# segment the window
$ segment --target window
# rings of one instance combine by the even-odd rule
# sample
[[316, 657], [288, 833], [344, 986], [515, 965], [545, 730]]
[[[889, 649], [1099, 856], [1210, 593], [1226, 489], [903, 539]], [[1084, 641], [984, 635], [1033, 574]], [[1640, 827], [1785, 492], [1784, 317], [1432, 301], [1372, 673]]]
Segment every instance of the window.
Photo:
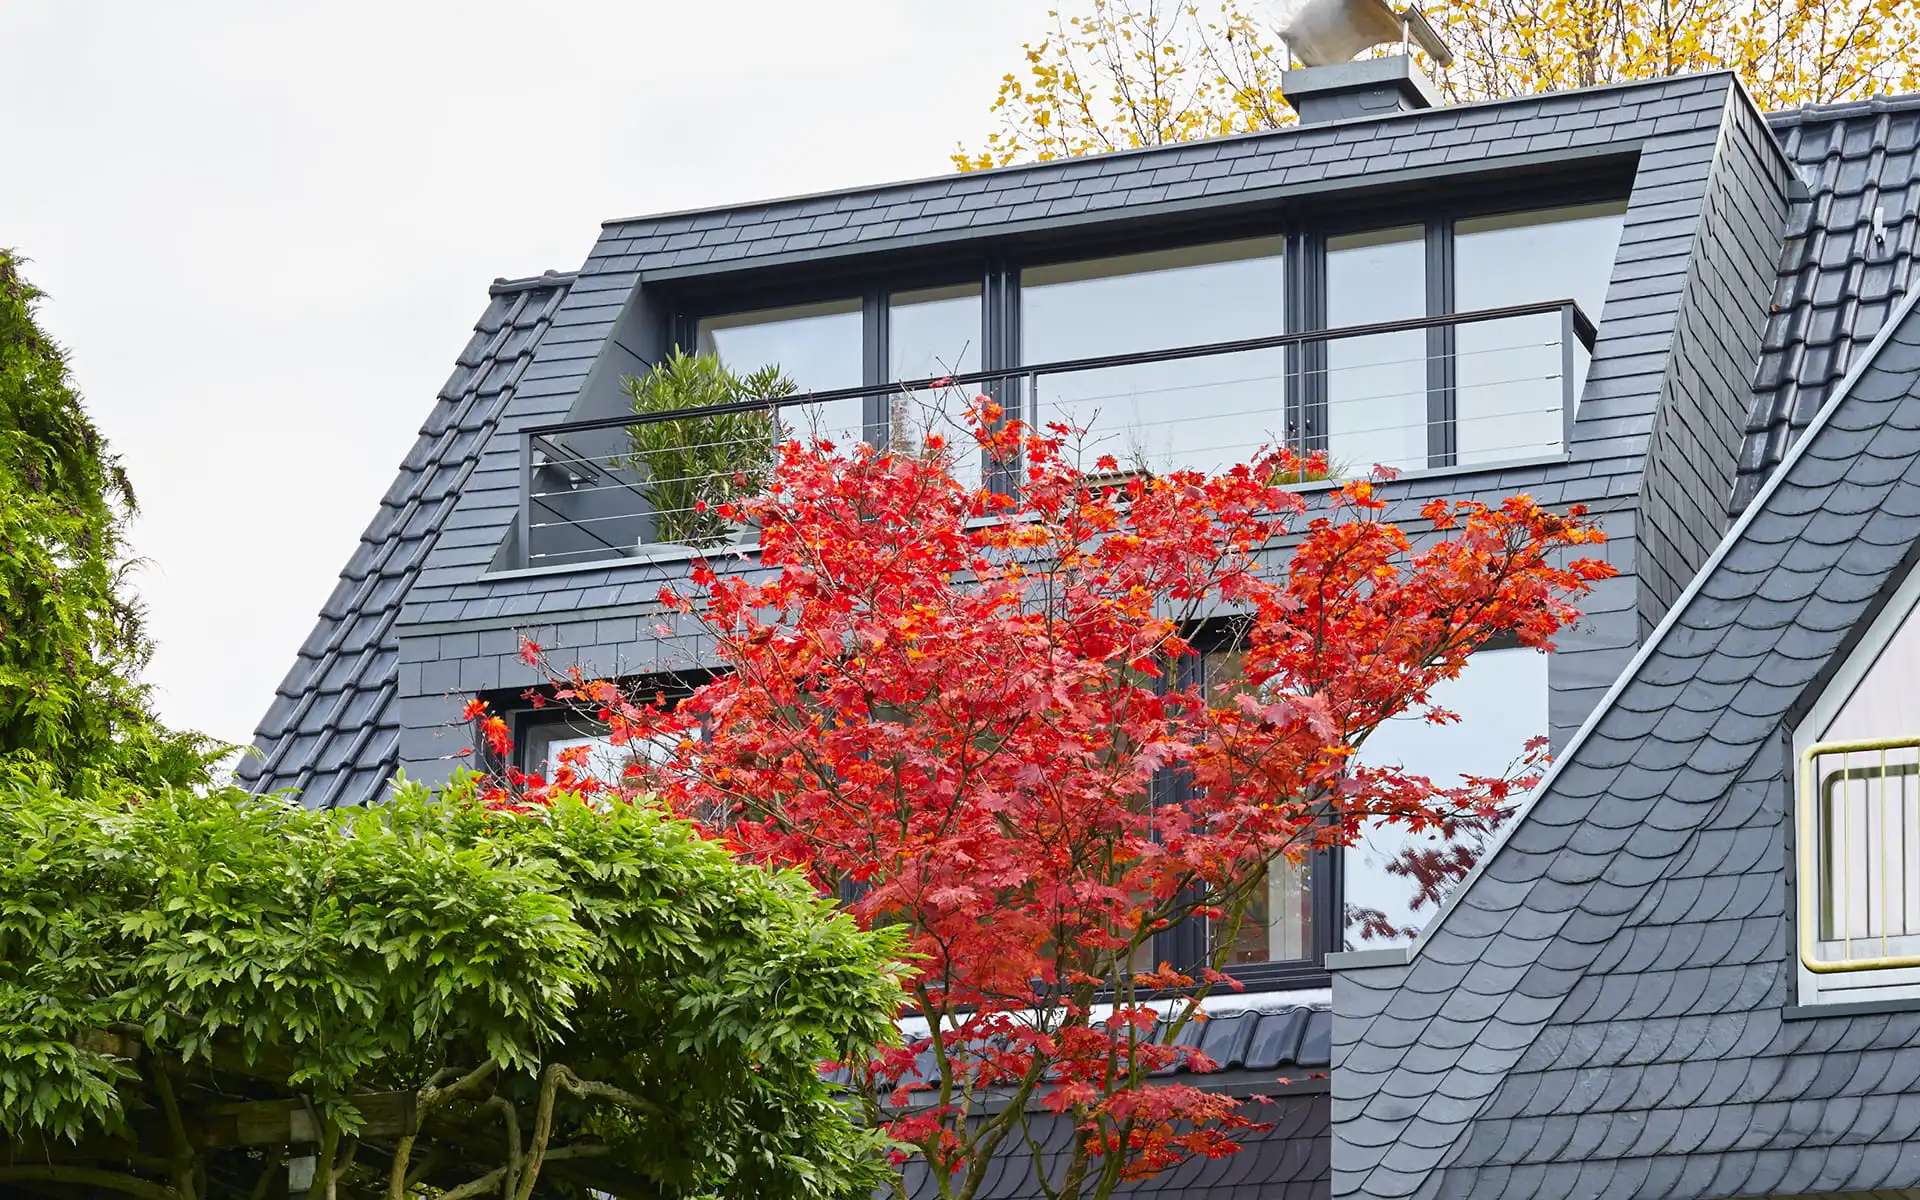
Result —
[[[1572, 297], [1597, 325], [1600, 319], [1624, 218], [1624, 203], [1555, 208], [1461, 220], [1455, 224], [1452, 241], [1454, 312], [1468, 312]], [[1462, 325], [1455, 331], [1456, 461], [1463, 464], [1500, 461], [1538, 455], [1560, 447], [1564, 417], [1559, 388], [1541, 388], [1541, 380], [1559, 380], [1563, 373], [1562, 333], [1557, 313]], [[1576, 344], [1575, 395], [1585, 385], [1587, 351]]]
[[[1626, 208], [1622, 202], [1552, 206], [1492, 215], [1434, 213], [1417, 223], [1248, 237], [1050, 263], [980, 263], [967, 283], [939, 277], [871, 284], [858, 294], [741, 312], [692, 312], [683, 338], [743, 371], [778, 364], [802, 392], [871, 388], [871, 395], [796, 407], [784, 423], [792, 430], [824, 433], [841, 443], [880, 437], [898, 449], [915, 449], [934, 428], [958, 435], [962, 405], [984, 390], [1036, 425], [1058, 422], [1087, 431], [1079, 449], [1089, 461], [1112, 454], [1124, 472], [1221, 468], [1279, 443], [1326, 451], [1336, 473], [1362, 473], [1377, 463], [1403, 469], [1496, 463], [1562, 451], [1570, 381], [1576, 395], [1586, 373], [1586, 347], [1574, 345], [1571, 382], [1561, 313], [1550, 313], [1268, 348], [1189, 355], [1121, 367], [1053, 369], [1022, 377], [1019, 367], [1163, 351], [1572, 299], [1595, 321], [1601, 314]], [[887, 383], [1004, 371], [1004, 382], [888, 394]], [[958, 464], [967, 482], [978, 480], [980, 464], [963, 453]]]
[[[1448, 787], [1464, 775], [1491, 777], [1508, 774], [1523, 756], [1526, 742], [1547, 732], [1548, 656], [1528, 648], [1486, 649], [1473, 655], [1460, 675], [1434, 688], [1432, 703], [1461, 717], [1457, 724], [1434, 725], [1411, 713], [1393, 718], [1379, 726], [1359, 750], [1359, 763], [1402, 764]], [[1448, 851], [1448, 842], [1432, 833], [1413, 835], [1402, 825], [1373, 821], [1344, 856], [1344, 948], [1362, 950], [1407, 943], [1436, 913], [1435, 903], [1449, 887], [1436, 888], [1422, 900], [1422, 884], [1404, 871], [1425, 851]], [[1457, 843], [1476, 859], [1493, 834], [1493, 829], [1463, 831]]]
[[[973, 374], [981, 370], [983, 320], [980, 285], [964, 285], [894, 293], [888, 297], [887, 315], [888, 380], [909, 381]], [[982, 454], [966, 449], [973, 444], [962, 408], [984, 389], [977, 386], [932, 388], [921, 392], [894, 391], [887, 398], [889, 443], [899, 449], [917, 449], [930, 431], [943, 434], [954, 449], [955, 476], [970, 487], [980, 484]]]
[[589, 750], [585, 773], [610, 785], [619, 785], [629, 764], [660, 765], [674, 748], [663, 742], [631, 741], [625, 746], [614, 745], [604, 726], [573, 714], [560, 714], [524, 720], [520, 739], [522, 769], [551, 780], [560, 763], [560, 753], [582, 745]]
[[[1284, 238], [1270, 237], [1029, 268], [1020, 277], [1021, 362], [1033, 364], [1208, 344], [1286, 332]], [[1035, 422], [1061, 422], [1090, 432], [1084, 448], [1090, 458], [1112, 454], [1126, 470], [1217, 469], [1243, 459], [1260, 446], [1285, 440], [1286, 351], [1276, 348], [1115, 368], [1047, 373], [1033, 381]]]
[[[1374, 822], [1345, 853], [1320, 852], [1299, 863], [1277, 859], [1260, 882], [1238, 929], [1205, 920], [1164, 935], [1154, 954], [1176, 964], [1195, 964], [1226, 947], [1225, 964], [1247, 979], [1285, 981], [1317, 971], [1319, 961], [1328, 951], [1372, 949], [1404, 944], [1432, 919], [1454, 880], [1446, 877], [1419, 900], [1419, 884], [1394, 867], [1422, 851], [1449, 849], [1439, 837], [1408, 834], [1404, 825]], [[1436, 727], [1414, 714], [1397, 717], [1379, 727], [1362, 748], [1359, 760], [1373, 764], [1402, 763], [1447, 787], [1463, 775], [1508, 775], [1525, 754], [1526, 742], [1547, 732], [1548, 657], [1528, 648], [1500, 648], [1475, 653], [1459, 676], [1434, 689], [1433, 702], [1461, 717], [1457, 723]], [[1211, 687], [1235, 680], [1239, 653], [1224, 647], [1186, 661]], [[1491, 841], [1494, 827], [1466, 831], [1456, 840], [1474, 861]], [[1179, 781], [1172, 780], [1168, 794], [1178, 797]]]
[[[1224, 963], [1232, 968], [1267, 963], [1301, 962], [1321, 957], [1314, 938], [1312, 859], [1297, 863], [1281, 857], [1270, 864], [1263, 878], [1258, 883], [1237, 929], [1221, 922], [1205, 921], [1204, 952], [1209, 960], [1225, 943], [1228, 947]], [[1212, 691], [1215, 687], [1232, 684], [1239, 676], [1239, 653], [1233, 649], [1220, 649], [1201, 655], [1197, 664], [1212, 703], [1224, 700]]]
[[[863, 382], [863, 304], [858, 298], [701, 318], [696, 327], [696, 342], [699, 352], [717, 356], [726, 365], [742, 373], [776, 364], [803, 394], [859, 387]], [[788, 436], [824, 436], [846, 446], [863, 440], [866, 434], [865, 404], [860, 398], [789, 407], [783, 411], [782, 422]]]
[[[1427, 466], [1429, 451], [1429, 333], [1421, 330], [1328, 341], [1326, 345], [1327, 381], [1326, 451], [1335, 477], [1362, 474], [1377, 464], [1403, 469]], [[1425, 316], [1428, 310], [1425, 227], [1411, 226], [1328, 239], [1327, 252], [1327, 326], [1336, 327], [1368, 324]]]
[[[588, 749], [586, 773], [608, 784], [620, 784], [629, 765], [660, 766], [666, 763], [678, 746], [678, 738], [631, 739], [624, 745], [614, 745], [607, 726], [558, 702], [539, 708], [521, 707], [512, 718], [516, 763], [522, 770], [552, 779], [564, 751], [583, 746]], [[664, 690], [671, 704], [677, 704], [707, 679], [706, 672], [687, 677], [670, 677], [656, 680], [630, 679], [621, 682], [630, 695], [641, 696]], [[705, 736], [696, 731], [696, 740]]]
[[1920, 686], [1920, 572], [1903, 584], [1796, 733], [1796, 826], [1798, 908], [1799, 996], [1801, 1004], [1920, 996]]

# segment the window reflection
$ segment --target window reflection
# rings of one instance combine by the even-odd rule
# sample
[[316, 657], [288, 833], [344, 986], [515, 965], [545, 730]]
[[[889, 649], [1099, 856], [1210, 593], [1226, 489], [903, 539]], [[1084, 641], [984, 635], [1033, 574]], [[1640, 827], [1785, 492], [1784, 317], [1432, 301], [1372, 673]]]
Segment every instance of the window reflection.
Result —
[[[1572, 298], [1599, 324], [1623, 223], [1625, 203], [1563, 207], [1458, 221], [1454, 241], [1454, 309], [1461, 312]], [[1563, 376], [1561, 320], [1557, 313], [1506, 321], [1461, 325], [1456, 332], [1457, 461], [1463, 464], [1532, 456], [1558, 449], [1563, 439]], [[1576, 347], [1575, 395], [1584, 386], [1587, 354], [1583, 347]]]
[[[892, 294], [888, 307], [888, 379], [898, 382], [966, 375], [981, 370], [980, 344], [982, 331], [981, 288], [975, 284]], [[895, 450], [918, 451], [928, 433], [941, 433], [953, 449], [955, 477], [968, 486], [977, 486], [981, 477], [981, 458], [964, 419], [964, 407], [981, 393], [979, 384], [962, 387], [949, 386], [910, 392], [896, 388], [888, 397], [889, 442]]]
[[[1313, 955], [1311, 915], [1310, 864], [1276, 857], [1255, 885], [1237, 930], [1228, 921], [1206, 921], [1208, 960], [1225, 946], [1224, 966], [1302, 960]], [[1240, 652], [1225, 649], [1203, 655], [1200, 665], [1210, 704], [1230, 703], [1232, 692], [1220, 693], [1220, 687], [1233, 688], [1240, 676]]]
[[[1328, 341], [1325, 351], [1328, 369], [1326, 434], [1329, 464], [1335, 477], [1363, 476], [1376, 464], [1408, 470], [1428, 464], [1428, 334], [1425, 330]], [[1329, 238], [1327, 254], [1327, 326], [1337, 327], [1415, 318], [1427, 314], [1425, 230], [1421, 225]]]
[[[803, 394], [859, 387], [863, 382], [863, 320], [861, 300], [851, 299], [707, 317], [698, 322], [697, 345], [699, 352], [714, 355], [736, 372], [750, 372], [768, 365], [777, 365]], [[865, 438], [864, 401], [858, 397], [822, 403], [795, 405], [782, 409], [782, 425], [786, 436], [825, 437], [846, 448]]]
[[[1037, 363], [1195, 345], [1278, 334], [1285, 331], [1283, 240], [1276, 236], [1034, 268], [1021, 272], [1021, 330], [1023, 362]], [[1056, 421], [1090, 431], [1083, 445], [1089, 458], [1111, 453], [1126, 469], [1160, 471], [1183, 468], [1214, 470], [1246, 459], [1259, 446], [1283, 441], [1286, 352], [1274, 349], [1109, 369], [1051, 374], [1039, 378], [1034, 416], [1041, 423]]]
[[[1508, 775], [1523, 755], [1526, 742], [1547, 732], [1548, 656], [1529, 648], [1483, 650], [1470, 658], [1460, 676], [1433, 689], [1432, 703], [1459, 716], [1457, 724], [1435, 725], [1410, 712], [1382, 723], [1360, 748], [1356, 762], [1377, 765], [1401, 764], [1432, 779], [1437, 786], [1457, 786], [1461, 776], [1498, 777]], [[1392, 869], [1424, 851], [1444, 853], [1458, 846], [1476, 858], [1491, 840], [1492, 830], [1466, 831], [1453, 844], [1433, 833], [1411, 834], [1404, 824], [1371, 821], [1345, 855], [1345, 947], [1351, 951], [1405, 943], [1437, 913], [1433, 902], [1419, 903], [1420, 883]]]

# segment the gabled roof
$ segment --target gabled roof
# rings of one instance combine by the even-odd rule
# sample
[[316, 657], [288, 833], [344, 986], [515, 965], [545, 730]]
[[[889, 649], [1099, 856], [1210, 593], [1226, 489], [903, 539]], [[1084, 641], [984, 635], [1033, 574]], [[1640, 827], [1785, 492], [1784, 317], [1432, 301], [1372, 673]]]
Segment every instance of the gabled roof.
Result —
[[1522, 815], [1400, 966], [1357, 966], [1335, 979], [1335, 1196], [1724, 1196], [1822, 1193], [1920, 1185], [1920, 1012], [1852, 1012], [1842, 1020], [1791, 1020], [1794, 963], [1789, 915], [1790, 724], [1913, 561], [1920, 534], [1920, 292], [1906, 299], [1570, 746]]
[[298, 788], [304, 802], [315, 807], [363, 803], [377, 799], [398, 768], [395, 701], [399, 669], [394, 623], [428, 553], [446, 527], [457, 497], [573, 279], [552, 272], [536, 278], [497, 281], [471, 338], [340, 579], [256, 732], [253, 751], [237, 765], [239, 780], [258, 791]]
[[1880, 329], [1895, 304], [1915, 284], [1920, 243], [1920, 95], [1800, 109], [1771, 116], [1768, 121], [1809, 190], [1792, 205], [1785, 251], [1765, 336], [1731, 511], [1739, 513]]

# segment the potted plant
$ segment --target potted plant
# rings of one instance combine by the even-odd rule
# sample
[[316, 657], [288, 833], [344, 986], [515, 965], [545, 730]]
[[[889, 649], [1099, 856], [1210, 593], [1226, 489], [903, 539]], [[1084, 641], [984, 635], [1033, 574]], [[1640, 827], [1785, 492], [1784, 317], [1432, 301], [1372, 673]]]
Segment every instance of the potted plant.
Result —
[[628, 426], [630, 464], [641, 474], [640, 491], [653, 512], [653, 542], [707, 549], [737, 540], [741, 528], [719, 512], [722, 505], [755, 495], [764, 488], [774, 460], [777, 424], [773, 407], [703, 416], [660, 417], [667, 413], [790, 396], [797, 389], [776, 365], [769, 365], [744, 375], [730, 370], [713, 355], [689, 355], [677, 349], [646, 375], [626, 380], [635, 415], [659, 418]]

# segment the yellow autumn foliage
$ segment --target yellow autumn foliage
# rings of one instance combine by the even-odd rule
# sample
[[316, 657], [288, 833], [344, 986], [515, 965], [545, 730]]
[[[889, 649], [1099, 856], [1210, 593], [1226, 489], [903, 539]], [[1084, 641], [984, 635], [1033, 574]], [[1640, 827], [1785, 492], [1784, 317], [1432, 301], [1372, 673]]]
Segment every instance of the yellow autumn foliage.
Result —
[[[1920, 0], [1437, 0], [1424, 8], [1457, 53], [1457, 61], [1437, 80], [1449, 102], [1497, 98], [1708, 70], [1733, 69], [1764, 110], [1920, 90]], [[1023, 47], [1023, 64], [1001, 79], [991, 112], [998, 125], [978, 148], [957, 150], [952, 161], [965, 170], [1276, 128], [1294, 119], [1278, 87], [1289, 58], [1269, 13], [1256, 17], [1242, 0], [1201, 5], [1193, 0], [1088, 0], [1081, 12], [1050, 11], [1047, 36]]]

